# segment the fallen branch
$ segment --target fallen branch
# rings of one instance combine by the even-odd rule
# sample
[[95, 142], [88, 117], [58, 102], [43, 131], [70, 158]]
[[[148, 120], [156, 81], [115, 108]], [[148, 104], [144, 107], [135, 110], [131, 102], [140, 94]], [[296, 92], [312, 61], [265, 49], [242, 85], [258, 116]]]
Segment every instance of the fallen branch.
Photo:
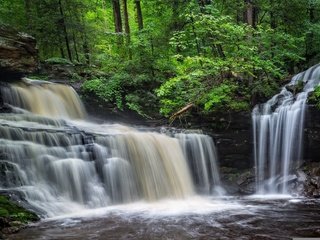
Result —
[[171, 123], [178, 117], [179, 117], [183, 114], [188, 111], [195, 106], [193, 103], [191, 103], [187, 105], [172, 115], [169, 119]]

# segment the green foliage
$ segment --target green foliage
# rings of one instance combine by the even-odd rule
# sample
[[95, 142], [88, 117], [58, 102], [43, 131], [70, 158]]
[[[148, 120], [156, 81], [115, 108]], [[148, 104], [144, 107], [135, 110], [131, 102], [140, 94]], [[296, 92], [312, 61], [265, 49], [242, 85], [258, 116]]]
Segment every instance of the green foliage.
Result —
[[317, 86], [314, 90], [310, 95], [308, 101], [308, 102], [315, 105], [319, 110], [320, 108], [320, 86]]
[[9, 200], [8, 197], [4, 196], [0, 196], [0, 217], [3, 217], [10, 218], [14, 221], [18, 221], [22, 223], [26, 223], [30, 221], [35, 221], [39, 219], [36, 214], [26, 210], [14, 203]]
[[128, 109], [132, 110], [136, 112], [140, 115], [146, 118], [150, 118], [148, 119], [152, 118], [144, 112], [143, 108], [142, 106], [146, 103], [143, 103], [144, 98], [143, 98], [137, 94], [129, 94], [125, 96], [126, 104], [128, 108]]
[[301, 51], [298, 47], [304, 38], [294, 36], [285, 32], [273, 30], [267, 25], [259, 25], [254, 28], [246, 24], [236, 23], [230, 16], [222, 14], [214, 5], [209, 5], [203, 13], [193, 9], [191, 3], [190, 8], [184, 15], [186, 24], [183, 30], [176, 31], [170, 41], [172, 47], [178, 50], [179, 54], [175, 55], [176, 76], [170, 79], [161, 86], [157, 92], [161, 105], [161, 112], [167, 117], [190, 102], [197, 104], [202, 112], [209, 112], [228, 109], [237, 111], [249, 110], [252, 96], [268, 97], [275, 93], [279, 86], [278, 81], [285, 76], [288, 67], [286, 62], [297, 63], [302, 60]]
[[265, 101], [270, 98], [278, 92], [279, 92], [279, 86], [278, 82], [274, 80], [265, 79], [261, 79], [258, 81], [256, 81], [252, 84], [250, 93], [252, 93], [249, 95], [255, 96], [264, 101]]
[[28, 78], [35, 80], [39, 80], [46, 81], [48, 80], [48, 75], [42, 74], [31, 74], [33, 75], [28, 75]]
[[235, 23], [230, 17], [221, 15], [219, 11], [211, 7], [210, 14], [189, 13], [184, 16], [188, 19], [192, 19], [185, 29], [176, 33], [171, 40], [172, 47], [179, 48], [181, 53], [186, 56], [205, 56], [216, 62], [215, 66], [216, 72], [229, 71], [251, 77], [259, 77], [263, 75], [274, 78], [278, 78], [283, 76], [283, 71], [285, 67], [286, 61], [297, 62], [301, 59], [297, 45], [300, 39], [282, 32], [277, 32], [265, 26], [259, 26], [255, 29], [247, 25]]
[[202, 84], [200, 80], [204, 73], [199, 71], [200, 72], [195, 72], [185, 75], [172, 78], [164, 83], [160, 88], [156, 90], [157, 95], [160, 99], [161, 107], [160, 111], [163, 115], [168, 117], [173, 112], [177, 111], [189, 103], [196, 101], [201, 93], [204, 89]]
[[53, 58], [50, 58], [44, 61], [49, 64], [54, 64], [69, 65], [73, 65], [72, 62], [71, 63], [68, 59], [56, 57], [51, 57]]
[[235, 110], [233, 111], [249, 110], [249, 104], [246, 98], [238, 95], [237, 90], [239, 87], [234, 83], [227, 81], [225, 81], [209, 87], [212, 76], [208, 75], [203, 72], [193, 72], [182, 77], [176, 77], [171, 79], [164, 84], [157, 90], [157, 94], [160, 99], [161, 105], [161, 113], [167, 117], [190, 103], [195, 104], [199, 109], [205, 113], [222, 110]]
[[236, 91], [239, 87], [233, 83], [225, 82], [224, 82], [219, 85], [211, 89], [209, 93], [204, 95], [203, 99], [204, 105], [204, 109], [207, 113], [208, 112], [216, 110], [224, 110], [228, 109], [234, 111], [249, 110], [249, 105], [247, 101], [237, 98]]
[[[119, 32], [115, 32], [114, 1], [64, 0], [25, 0], [1, 0], [0, 5], [0, 21], [32, 34], [37, 38], [41, 60], [47, 59], [48, 64], [74, 64], [79, 67], [85, 65], [89, 73], [75, 73], [70, 77], [70, 81], [84, 81], [83, 90], [85, 94], [93, 94], [106, 103], [118, 109], [129, 108], [144, 116], [155, 116], [158, 111], [165, 116], [169, 116], [189, 103], [194, 103], [202, 113], [226, 110], [248, 110], [252, 105], [273, 95], [282, 84], [281, 80], [292, 74], [297, 70], [318, 62], [320, 58], [318, 47], [320, 43], [320, 0], [271, 1], [267, 0], [245, 1], [226, 0], [206, 1], [186, 1], [156, 0], [140, 1], [143, 20], [143, 29], [138, 27], [136, 1], [127, 1], [130, 32], [125, 32], [124, 11], [123, 1], [119, 1], [121, 9], [122, 27]], [[251, 14], [243, 14], [254, 9], [258, 11], [252, 12], [253, 19], [246, 19]]]
[[135, 111], [143, 117], [150, 118], [149, 112], [153, 112], [153, 115], [157, 110], [157, 100], [154, 94], [149, 91], [147, 86], [151, 84], [150, 79], [147, 74], [130, 75], [124, 72], [121, 73], [112, 75], [112, 76], [102, 78], [98, 78], [85, 81], [82, 87], [82, 91], [85, 95], [89, 96], [93, 94], [106, 103], [110, 104], [114, 104], [117, 109], [122, 110], [126, 108]]
[[204, 109], [205, 111], [209, 111], [213, 109], [213, 108], [217, 108], [217, 106], [220, 106], [227, 102], [230, 102], [231, 100], [231, 95], [234, 90], [234, 86], [226, 84], [222, 84], [212, 89], [205, 97]]
[[82, 91], [85, 93], [90, 93], [95, 95], [104, 101], [110, 103], [115, 103], [117, 107], [117, 108], [122, 109], [123, 107], [122, 93], [121, 84], [121, 79], [116, 77], [114, 78], [109, 80], [100, 78], [86, 81], [82, 86]]

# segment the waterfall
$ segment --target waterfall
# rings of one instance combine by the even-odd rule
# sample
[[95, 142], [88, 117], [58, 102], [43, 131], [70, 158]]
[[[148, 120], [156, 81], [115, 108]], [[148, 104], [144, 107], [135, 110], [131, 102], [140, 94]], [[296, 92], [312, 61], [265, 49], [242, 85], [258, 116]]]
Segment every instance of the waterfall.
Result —
[[136, 201], [154, 201], [168, 198], [175, 199], [186, 198], [197, 193], [207, 195], [217, 193], [220, 185], [215, 146], [211, 138], [200, 133], [180, 133], [175, 135], [137, 129], [117, 124], [97, 124], [80, 119], [86, 115], [82, 104], [78, 96], [72, 88], [65, 85], [34, 81], [26, 81], [21, 83], [1, 87], [1, 92], [5, 102], [11, 105], [15, 113], [4, 113], [0, 115], [0, 190], [19, 191], [27, 201], [45, 215], [50, 217], [85, 209], [104, 207], [115, 204], [128, 203]]
[[221, 186], [219, 173], [217, 163], [217, 152], [214, 144], [212, 138], [206, 135], [201, 134], [197, 133], [189, 133], [187, 134], [179, 133], [174, 136], [179, 139], [181, 145], [184, 153], [185, 158], [188, 160], [189, 166], [192, 172], [193, 181], [197, 187], [198, 193], [203, 194], [209, 194], [213, 192], [221, 196], [224, 192]]
[[[256, 189], [258, 194], [275, 193], [288, 194], [288, 183], [292, 169], [297, 168], [301, 164], [303, 147], [304, 120], [308, 95], [320, 82], [320, 65], [316, 65], [303, 72], [298, 74], [293, 77], [289, 84], [282, 88], [281, 92], [273, 97], [265, 103], [254, 108], [252, 115], [253, 126], [254, 148], [256, 179]], [[303, 85], [302, 92], [295, 94], [289, 89], [299, 84]]]
[[1, 89], [2, 96], [7, 103], [17, 107], [25, 109], [35, 114], [36, 114], [53, 118], [59, 118], [82, 119], [86, 115], [84, 107], [79, 97], [71, 87], [61, 84], [56, 84], [48, 82], [24, 79], [25, 80], [5, 88]]

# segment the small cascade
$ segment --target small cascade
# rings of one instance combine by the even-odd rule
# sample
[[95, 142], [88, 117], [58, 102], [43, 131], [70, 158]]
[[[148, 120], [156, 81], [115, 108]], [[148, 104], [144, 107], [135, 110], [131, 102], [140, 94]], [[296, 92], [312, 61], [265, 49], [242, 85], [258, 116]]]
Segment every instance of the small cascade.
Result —
[[183, 150], [185, 158], [187, 159], [190, 168], [192, 172], [193, 181], [195, 184], [198, 193], [203, 194], [212, 194], [212, 193], [220, 195], [224, 193], [222, 188], [220, 187], [221, 185], [217, 161], [218, 161], [217, 152], [214, 144], [212, 138], [206, 135], [201, 134], [197, 133], [179, 133], [174, 136], [178, 138]]
[[[283, 87], [280, 93], [276, 95], [267, 102], [254, 108], [252, 115], [254, 139], [254, 151], [256, 171], [256, 185], [257, 193], [262, 194], [273, 194], [275, 193], [288, 194], [288, 183], [290, 176], [291, 170], [296, 168], [300, 165], [302, 158], [304, 122], [308, 95], [320, 82], [320, 65], [315, 65], [304, 72], [300, 73], [293, 77], [290, 83]], [[303, 91], [296, 95], [289, 89], [298, 84], [304, 85]]]
[[24, 81], [2, 88], [1, 91], [3, 98], [8, 104], [24, 109], [36, 114], [49, 117], [55, 118], [82, 119], [86, 115], [84, 107], [79, 97], [72, 87], [61, 84], [56, 84], [48, 82], [24, 79]]
[[75, 119], [85, 116], [82, 104], [75, 92], [71, 88], [58, 84], [31, 81], [11, 86], [3, 87], [1, 91], [6, 103], [12, 105], [17, 113], [0, 114], [0, 190], [17, 191], [23, 194], [24, 198], [46, 216], [56, 216], [77, 211], [83, 209], [104, 207], [114, 204], [128, 203], [141, 200], [148, 201], [154, 201], [167, 198], [178, 199], [189, 197], [197, 193], [206, 194], [217, 193], [220, 183], [214, 144], [211, 138], [200, 133], [168, 135], [163, 133], [142, 131], [126, 126], [114, 124], [97, 124]]

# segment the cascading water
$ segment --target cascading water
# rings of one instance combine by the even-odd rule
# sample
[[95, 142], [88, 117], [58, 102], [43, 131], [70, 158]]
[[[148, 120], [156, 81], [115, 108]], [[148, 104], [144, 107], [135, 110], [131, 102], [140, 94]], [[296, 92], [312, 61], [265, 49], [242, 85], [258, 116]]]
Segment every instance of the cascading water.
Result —
[[190, 134], [177, 134], [173, 137], [155, 132], [147, 132], [120, 125], [104, 124], [100, 125], [76, 119], [80, 119], [86, 115], [81, 102], [73, 89], [67, 86], [52, 83], [27, 81], [27, 82], [0, 88], [5, 102], [12, 105], [15, 113], [0, 114], [0, 168], [2, 173], [0, 177], [0, 190], [20, 191], [29, 203], [37, 208], [47, 216], [55, 216], [76, 211], [80, 209], [104, 207], [113, 204], [126, 203], [140, 200], [153, 201], [165, 198], [183, 198], [194, 195], [196, 191], [203, 194], [213, 194], [219, 187], [220, 183], [216, 160], [215, 148], [211, 139], [207, 136], [198, 133]]
[[219, 186], [221, 186], [219, 173], [216, 158], [217, 160], [217, 154], [212, 138], [206, 135], [195, 133], [191, 133], [185, 134], [179, 133], [174, 136], [178, 138], [182, 146], [185, 157], [188, 161], [190, 169], [192, 173], [193, 180], [196, 186], [199, 193], [204, 194], [208, 194], [213, 193], [220, 195], [224, 194], [224, 190]]
[[[264, 104], [255, 107], [252, 114], [254, 139], [254, 151], [256, 171], [256, 185], [257, 193], [262, 194], [271, 194], [275, 193], [288, 194], [288, 183], [290, 171], [295, 168], [301, 163], [303, 146], [303, 141], [304, 121], [306, 109], [306, 103], [308, 95], [320, 82], [320, 65], [316, 65], [303, 72], [298, 74], [292, 78], [291, 82], [284, 87], [281, 92]], [[303, 91], [295, 95], [289, 89], [293, 86], [298, 84], [304, 84]]]
[[61, 84], [56, 84], [48, 82], [42, 81], [33, 81], [25, 79], [25, 80], [6, 88], [2, 88], [1, 91], [4, 101], [14, 106], [25, 109], [35, 114], [45, 116], [58, 118], [81, 119], [85, 117], [86, 113], [83, 105], [79, 97], [75, 92], [73, 88], [65, 86]]

